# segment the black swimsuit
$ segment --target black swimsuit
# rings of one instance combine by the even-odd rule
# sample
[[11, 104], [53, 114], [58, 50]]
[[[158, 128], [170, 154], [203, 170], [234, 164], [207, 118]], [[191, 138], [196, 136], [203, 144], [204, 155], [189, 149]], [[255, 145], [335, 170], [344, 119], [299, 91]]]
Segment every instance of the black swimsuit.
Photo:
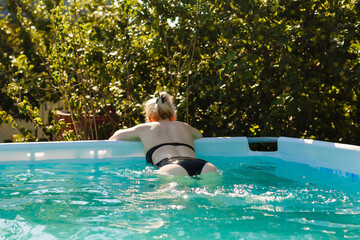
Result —
[[171, 143], [165, 143], [155, 146], [149, 150], [146, 154], [146, 159], [147, 163], [149, 163], [159, 168], [169, 164], [176, 164], [181, 166], [188, 172], [189, 176], [192, 176], [201, 174], [201, 172], [204, 166], [207, 162], [207, 161], [200, 159], [190, 157], [178, 156], [173, 157], [165, 158], [161, 160], [156, 164], [153, 163], [152, 156], [155, 151], [159, 148], [163, 146], [169, 145], [176, 146], [185, 146], [190, 148], [194, 151], [195, 151], [193, 147], [187, 144], [175, 142]]

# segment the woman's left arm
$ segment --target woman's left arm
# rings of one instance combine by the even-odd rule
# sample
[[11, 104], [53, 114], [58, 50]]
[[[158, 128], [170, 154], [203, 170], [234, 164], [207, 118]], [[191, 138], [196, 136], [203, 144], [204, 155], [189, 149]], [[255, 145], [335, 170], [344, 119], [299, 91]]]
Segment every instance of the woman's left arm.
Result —
[[127, 129], [121, 129], [115, 132], [109, 139], [110, 140], [119, 140], [136, 141], [140, 141], [139, 131], [139, 127], [137, 126], [135, 126], [135, 127]]

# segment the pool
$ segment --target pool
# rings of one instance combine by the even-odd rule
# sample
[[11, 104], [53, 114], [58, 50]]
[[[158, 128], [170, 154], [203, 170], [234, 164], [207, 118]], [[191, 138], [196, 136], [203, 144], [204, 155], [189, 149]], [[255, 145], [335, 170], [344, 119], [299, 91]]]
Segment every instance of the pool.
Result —
[[[254, 152], [249, 149], [248, 138], [210, 138], [196, 141], [196, 150], [200, 156], [214, 163], [220, 170], [220, 174], [197, 179], [186, 177], [163, 177], [156, 174], [152, 166], [145, 166], [141, 145], [133, 142], [85, 142], [63, 143], [7, 144], [0, 145], [1, 158], [0, 169], [0, 239], [184, 239], [259, 239], [299, 239], [360, 238], [360, 184], [357, 165], [343, 166], [346, 162], [359, 161], [359, 151], [356, 146], [344, 145], [288, 138], [277, 138], [278, 150], [274, 152]], [[347, 156], [341, 160], [341, 168], [331, 161], [337, 151], [343, 152], [338, 156]], [[295, 151], [300, 151], [304, 157], [298, 157]]]

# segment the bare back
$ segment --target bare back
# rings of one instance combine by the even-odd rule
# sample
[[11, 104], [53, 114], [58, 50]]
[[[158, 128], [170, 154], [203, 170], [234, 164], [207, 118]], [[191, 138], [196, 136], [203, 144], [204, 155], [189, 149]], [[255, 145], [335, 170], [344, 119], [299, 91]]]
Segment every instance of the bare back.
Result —
[[[134, 140], [136, 141], [141, 140], [145, 150], [147, 152], [152, 148], [158, 145], [166, 143], [180, 143], [189, 145], [194, 147], [194, 139], [203, 137], [200, 131], [183, 122], [176, 121], [162, 120], [163, 121], [140, 124], [132, 128], [119, 130], [109, 139], [112, 140]], [[180, 146], [166, 145], [155, 150], [152, 156], [153, 164], [155, 164], [165, 158], [174, 157], [172, 156], [196, 157], [195, 152], [190, 148], [186, 146]]]
[[[146, 152], [153, 147], [161, 144], [168, 143], [173, 143], [177, 142], [186, 144], [194, 147], [194, 138], [198, 138], [201, 137], [201, 133], [197, 129], [193, 128], [189, 125], [182, 122], [165, 120], [158, 122], [153, 122], [139, 125], [139, 137], [143, 144]], [[154, 165], [162, 159], [174, 156], [196, 157], [195, 152], [191, 148], [184, 146], [179, 146], [165, 145], [155, 151], [152, 157]]]

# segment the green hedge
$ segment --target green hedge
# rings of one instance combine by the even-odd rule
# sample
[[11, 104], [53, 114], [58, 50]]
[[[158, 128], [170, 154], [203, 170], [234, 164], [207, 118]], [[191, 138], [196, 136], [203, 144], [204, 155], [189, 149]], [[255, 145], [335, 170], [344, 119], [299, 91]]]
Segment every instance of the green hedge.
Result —
[[[87, 0], [69, 3], [49, 1], [22, 1], [8, 0], [8, 8], [12, 15], [1, 20], [1, 46], [4, 51], [0, 57], [1, 85], [2, 91], [0, 98], [3, 102], [2, 122], [9, 122], [9, 116], [25, 115], [40, 127], [56, 135], [64, 134], [63, 139], [79, 139], [102, 138], [101, 133], [106, 130], [111, 132], [120, 127], [129, 127], [144, 121], [141, 104], [157, 91], [166, 90], [175, 96], [179, 118], [204, 131], [204, 136], [288, 136], [360, 144], [359, 82], [360, 44], [359, 39], [360, 3], [353, 0], [335, 1], [306, 0], [302, 1], [285, 0], [281, 1], [239, 1], [131, 0], [115, 2]], [[45, 120], [38, 118], [37, 107], [43, 100], [63, 100], [64, 108], [71, 111], [74, 123], [78, 125], [75, 131], [61, 131], [66, 127], [64, 123], [52, 122], [44, 124]], [[108, 125], [93, 127], [90, 120], [94, 115], [106, 115], [110, 120]]]

